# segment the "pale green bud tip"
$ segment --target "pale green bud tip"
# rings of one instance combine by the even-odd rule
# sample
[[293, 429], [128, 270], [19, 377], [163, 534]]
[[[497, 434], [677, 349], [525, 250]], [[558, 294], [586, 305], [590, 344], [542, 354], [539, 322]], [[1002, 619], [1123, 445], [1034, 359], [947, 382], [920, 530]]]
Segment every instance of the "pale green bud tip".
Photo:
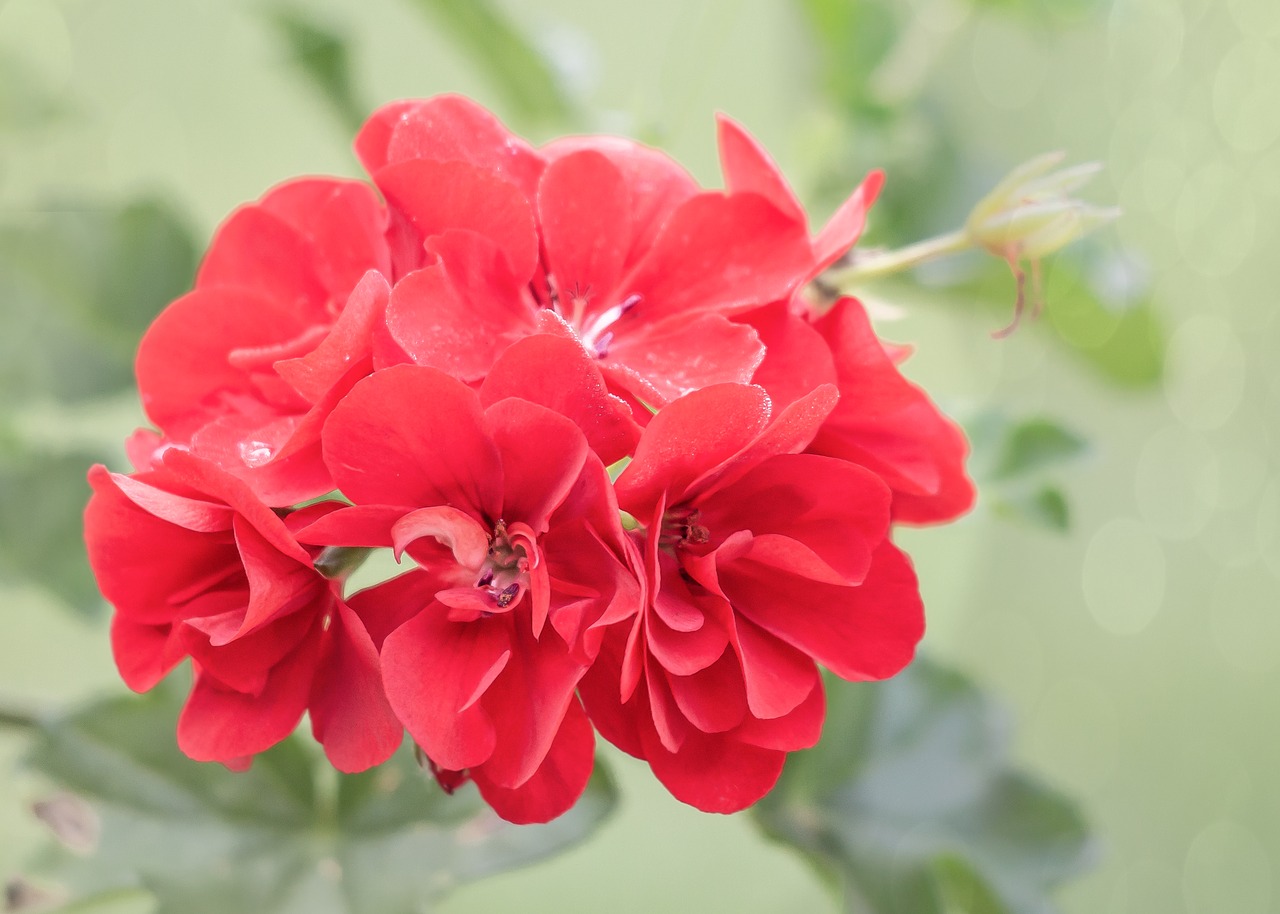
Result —
[[1014, 260], [1037, 260], [1057, 251], [1119, 215], [1119, 209], [1093, 206], [1070, 196], [1101, 170], [1099, 162], [1059, 168], [1065, 157], [1063, 153], [1055, 152], [1039, 156], [1017, 167], [973, 208], [965, 224], [965, 231], [973, 242], [1004, 258]]

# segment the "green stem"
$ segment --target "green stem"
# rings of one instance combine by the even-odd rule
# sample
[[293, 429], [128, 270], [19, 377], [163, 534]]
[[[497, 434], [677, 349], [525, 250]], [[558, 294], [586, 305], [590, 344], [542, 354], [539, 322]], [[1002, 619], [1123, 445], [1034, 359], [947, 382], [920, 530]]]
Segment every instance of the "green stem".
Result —
[[42, 724], [40, 717], [31, 711], [11, 706], [0, 706], [0, 729], [15, 729], [32, 730], [39, 729]]
[[972, 239], [964, 228], [949, 233], [892, 250], [870, 251], [860, 254], [855, 251], [853, 263], [824, 273], [819, 280], [822, 286], [838, 293], [847, 292], [870, 281], [908, 270], [928, 261], [966, 250], [974, 246]]

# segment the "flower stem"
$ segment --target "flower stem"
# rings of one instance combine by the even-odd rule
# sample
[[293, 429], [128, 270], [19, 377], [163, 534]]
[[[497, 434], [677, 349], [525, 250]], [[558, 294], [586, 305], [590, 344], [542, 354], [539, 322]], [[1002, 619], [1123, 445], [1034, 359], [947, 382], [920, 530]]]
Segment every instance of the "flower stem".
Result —
[[0, 706], [0, 729], [36, 730], [40, 728], [42, 724], [40, 716], [29, 709], [25, 709], [6, 704]]
[[820, 278], [821, 285], [838, 293], [844, 293], [867, 282], [911, 269], [928, 261], [969, 249], [975, 244], [966, 229], [959, 229], [896, 249], [886, 250], [874, 250], [861, 253], [855, 251], [852, 263], [826, 272]]

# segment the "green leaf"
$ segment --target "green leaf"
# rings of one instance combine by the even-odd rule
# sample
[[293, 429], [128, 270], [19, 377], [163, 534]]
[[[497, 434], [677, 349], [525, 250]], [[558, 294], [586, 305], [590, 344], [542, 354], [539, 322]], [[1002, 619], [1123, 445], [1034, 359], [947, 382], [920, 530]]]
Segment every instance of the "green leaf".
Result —
[[989, 411], [972, 418], [964, 424], [971, 443], [970, 472], [979, 482], [983, 500], [999, 515], [1061, 532], [1068, 530], [1070, 515], [1068, 502], [1060, 488], [1050, 480], [1050, 471], [1081, 458], [1089, 452], [1088, 443], [1076, 433], [1045, 417], [1014, 419], [998, 411]]
[[1068, 502], [1061, 490], [1051, 485], [1047, 485], [1029, 492], [1021, 491], [995, 494], [990, 499], [991, 506], [996, 513], [1009, 519], [1022, 521], [1061, 533], [1068, 532], [1070, 525], [1070, 511]]
[[871, 94], [869, 84], [871, 75], [894, 46], [898, 38], [899, 24], [891, 8], [886, 4], [861, 0], [801, 0], [800, 8], [809, 28], [812, 44], [818, 51], [821, 84], [826, 95], [847, 115], [860, 115], [878, 118], [891, 114]]
[[990, 480], [1004, 480], [1039, 473], [1052, 466], [1078, 458], [1088, 451], [1088, 446], [1084, 439], [1054, 422], [1044, 418], [1032, 418], [1006, 425], [999, 440], [993, 467], [985, 477]]
[[266, 17], [287, 50], [290, 62], [321, 96], [348, 134], [355, 134], [371, 110], [359, 99], [354, 86], [348, 43], [342, 33], [320, 21], [311, 13], [299, 7], [279, 5], [267, 10]]
[[[1166, 334], [1141, 270], [1123, 253], [1104, 253], [1086, 241], [1044, 263], [1043, 314], [1038, 320], [1025, 314], [1013, 336], [1033, 329], [1045, 332], [1106, 381], [1118, 386], [1140, 388], [1157, 384], [1162, 377]], [[990, 257], [977, 276], [953, 287], [948, 297], [964, 306], [983, 305], [1007, 319], [1012, 315], [1016, 294], [1016, 285], [1006, 265]], [[1028, 279], [1028, 309], [1034, 309], [1034, 291]]]
[[771, 837], [795, 847], [833, 882], [850, 914], [1042, 914], [1053, 909], [1048, 894], [1053, 887], [1089, 868], [1094, 848], [1079, 810], [1067, 798], [1010, 766], [1006, 719], [974, 686], [958, 674], [919, 659], [894, 679], [880, 683], [828, 682], [830, 700], [824, 739], [816, 748], [791, 756], [777, 788], [753, 810], [757, 821]]
[[100, 458], [87, 453], [45, 454], [20, 450], [0, 444], [0, 580], [37, 582], [54, 592], [71, 608], [86, 615], [94, 615], [104, 606], [85, 556], [81, 518], [90, 493], [86, 478], [87, 469]]
[[218, 765], [193, 762], [178, 752], [173, 736], [183, 695], [171, 682], [146, 695], [111, 699], [45, 725], [29, 760], [35, 768], [90, 804], [99, 835], [90, 854], [55, 847], [37, 863], [45, 881], [70, 891], [69, 910], [89, 899], [114, 897], [133, 888], [153, 894], [158, 914], [418, 914], [458, 884], [538, 860], [586, 838], [610, 814], [617, 792], [599, 765], [585, 796], [569, 813], [544, 826], [515, 826], [498, 819], [471, 788], [446, 797], [419, 768], [407, 746], [385, 766], [350, 777], [334, 773], [306, 741], [294, 736], [256, 758], [248, 772], [234, 773]]
[[0, 225], [0, 317], [8, 331], [0, 339], [0, 396], [11, 401], [42, 392], [64, 400], [79, 400], [131, 386], [133, 357], [141, 333], [164, 305], [190, 287], [195, 269], [195, 246], [184, 222], [164, 203], [146, 200], [119, 206], [72, 206], [46, 209]]
[[1145, 281], [1124, 255], [1095, 254], [1086, 260], [1082, 258], [1058, 257], [1047, 267], [1045, 286], [1046, 315], [1059, 340], [1104, 378], [1123, 387], [1147, 387], [1159, 383], [1163, 373], [1166, 334]]
[[573, 111], [572, 103], [551, 60], [523, 35], [493, 0], [408, 0], [415, 6], [428, 14], [449, 33], [456, 43], [467, 50], [511, 108], [514, 115], [534, 124], [557, 124], [568, 120]]
[[40, 128], [59, 120], [69, 112], [69, 108], [63, 99], [46, 86], [41, 78], [22, 60], [6, 49], [0, 49], [0, 133]]

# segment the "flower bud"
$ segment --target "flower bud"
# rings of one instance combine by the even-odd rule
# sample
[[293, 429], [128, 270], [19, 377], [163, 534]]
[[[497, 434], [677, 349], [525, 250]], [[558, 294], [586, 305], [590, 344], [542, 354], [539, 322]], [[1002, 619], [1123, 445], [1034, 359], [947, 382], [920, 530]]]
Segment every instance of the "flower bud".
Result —
[[1101, 169], [1099, 162], [1052, 170], [1066, 157], [1060, 151], [1039, 156], [1016, 168], [973, 208], [964, 227], [973, 242], [1006, 259], [1038, 260], [1062, 248], [1096, 228], [1115, 219], [1120, 211], [1116, 208], [1100, 208], [1072, 198], [1069, 194], [1081, 187]]
[[1014, 318], [1010, 325], [994, 333], [996, 337], [1005, 336], [1017, 326], [1024, 308], [1026, 275], [1020, 265], [1024, 260], [1031, 263], [1035, 314], [1044, 306], [1039, 284], [1039, 261], [1119, 216], [1120, 209], [1093, 206], [1070, 196], [1102, 169], [1100, 163], [1090, 163], [1054, 170], [1066, 157], [1061, 151], [1037, 156], [1015, 168], [987, 195], [975, 205], [965, 223], [964, 233], [972, 243], [1007, 261], [1018, 283]]

